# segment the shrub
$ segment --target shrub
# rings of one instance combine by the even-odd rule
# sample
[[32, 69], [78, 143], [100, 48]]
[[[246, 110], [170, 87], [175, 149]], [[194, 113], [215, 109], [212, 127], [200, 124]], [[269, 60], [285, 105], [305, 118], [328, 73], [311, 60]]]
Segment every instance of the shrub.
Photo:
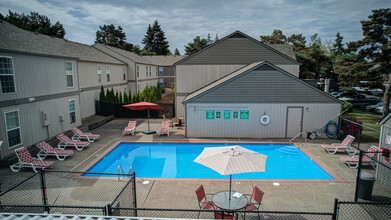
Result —
[[99, 95], [99, 100], [102, 101], [106, 101], [105, 93], [103, 85], [102, 84], [101, 89]]
[[[351, 116], [347, 116], [343, 118], [348, 120], [350, 121], [342, 120], [341, 126], [341, 130], [342, 130], [344, 136], [349, 135], [351, 135], [357, 138], [360, 134], [361, 135], [362, 130], [360, 125], [362, 125], [363, 124], [361, 120], [359, 120], [354, 117]], [[355, 124], [349, 121], [357, 122], [355, 123], [361, 124], [359, 125]]]
[[348, 109], [348, 111], [347, 111], [343, 114], [349, 113], [353, 111], [353, 104], [349, 102], [345, 102], [345, 104], [343, 106], [343, 111], [344, 111]]

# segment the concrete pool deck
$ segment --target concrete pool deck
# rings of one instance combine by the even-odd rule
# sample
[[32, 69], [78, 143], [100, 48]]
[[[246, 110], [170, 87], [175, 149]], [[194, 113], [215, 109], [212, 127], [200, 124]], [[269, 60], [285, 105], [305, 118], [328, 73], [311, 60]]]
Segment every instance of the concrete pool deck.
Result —
[[[320, 144], [339, 142], [339, 140], [317, 139], [313, 140], [307, 140], [307, 145], [299, 144], [300, 148], [311, 154], [339, 176], [346, 181], [329, 181], [325, 182], [313, 181], [278, 181], [280, 186], [273, 186], [273, 180], [257, 181], [235, 181], [233, 176], [232, 189], [245, 194], [251, 194], [254, 184], [265, 192], [263, 200], [262, 210], [269, 211], [295, 211], [318, 212], [332, 212], [335, 197], [342, 201], [353, 201], [355, 188], [356, 174], [357, 169], [351, 169], [339, 160], [339, 156], [347, 154], [342, 153], [330, 155], [320, 148]], [[214, 139], [184, 138], [184, 127], [171, 127], [170, 136], [145, 135], [141, 131], [147, 129], [147, 121], [143, 119], [137, 119], [137, 132], [135, 136], [123, 136], [121, 132], [130, 119], [115, 119], [91, 132], [101, 134], [101, 139], [91, 144], [82, 151], [77, 151], [69, 158], [64, 161], [57, 161], [53, 156], [46, 159], [56, 161], [51, 170], [64, 170], [83, 171], [94, 160], [114, 144], [120, 141], [139, 142], [168, 142], [172, 141], [189, 142], [269, 142], [289, 142], [289, 139]], [[137, 206], [141, 208], [167, 208], [190, 209], [198, 209], [195, 192], [200, 184], [204, 185], [207, 194], [229, 189], [229, 181], [200, 181], [150, 180], [149, 184], [142, 184], [143, 179], [137, 179]], [[0, 181], [3, 192], [11, 186], [32, 175], [32, 169], [25, 168], [15, 174], [8, 168], [0, 168]], [[159, 130], [162, 119], [150, 119], [151, 129]], [[360, 147], [365, 150], [372, 144], [378, 143], [363, 143]], [[298, 139], [298, 143], [302, 143], [305, 139]]]

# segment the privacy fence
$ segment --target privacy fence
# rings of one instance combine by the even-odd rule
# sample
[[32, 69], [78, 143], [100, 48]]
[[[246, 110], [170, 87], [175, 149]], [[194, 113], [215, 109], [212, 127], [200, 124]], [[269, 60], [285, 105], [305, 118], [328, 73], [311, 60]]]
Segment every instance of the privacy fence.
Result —
[[[371, 196], [371, 200], [351, 202], [342, 202], [335, 199], [333, 212], [294, 212], [272, 211], [233, 211], [229, 212], [222, 210], [176, 209], [138, 208], [136, 198], [136, 182], [135, 173], [131, 174], [85, 173], [81, 172], [59, 171], [45, 171], [47, 170], [36, 173], [0, 194], [0, 212], [7, 213], [55, 213], [83, 215], [125, 216], [140, 217], [173, 218], [197, 218], [204, 219], [221, 218], [224, 216], [234, 216], [238, 219], [345, 219], [387, 219], [391, 212], [391, 204], [387, 193], [382, 193], [385, 202], [373, 202], [372, 199], [379, 199], [377, 192], [379, 183], [375, 183], [374, 190], [375, 194]], [[364, 168], [360, 168], [360, 172], [364, 172]]]

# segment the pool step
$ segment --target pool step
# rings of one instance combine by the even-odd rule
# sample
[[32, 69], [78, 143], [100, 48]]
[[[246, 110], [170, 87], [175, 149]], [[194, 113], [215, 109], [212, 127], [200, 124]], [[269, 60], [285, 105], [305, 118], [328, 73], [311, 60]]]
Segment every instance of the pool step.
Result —
[[284, 147], [280, 147], [275, 150], [277, 151], [284, 154], [291, 155], [297, 155], [301, 152], [300, 151], [297, 147], [293, 146], [282, 146]]

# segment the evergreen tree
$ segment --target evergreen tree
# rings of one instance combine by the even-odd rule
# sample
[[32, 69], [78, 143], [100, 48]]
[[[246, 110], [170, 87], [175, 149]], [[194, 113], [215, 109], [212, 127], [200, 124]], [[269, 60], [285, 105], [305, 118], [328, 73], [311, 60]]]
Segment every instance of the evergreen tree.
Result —
[[112, 87], [110, 91], [111, 102], [114, 103], [116, 102], [115, 93], [113, 87]]
[[176, 48], [175, 47], [174, 55], [177, 56], [175, 55], [180, 55], [180, 53], [178, 49]]
[[193, 42], [189, 42], [188, 45], [185, 45], [185, 54], [188, 55], [192, 54], [199, 51], [213, 43], [210, 38], [210, 34], [209, 33], [207, 38], [201, 38], [200, 36], [196, 36], [193, 40]]
[[124, 92], [123, 99], [123, 103], [128, 104], [129, 104], [129, 100], [128, 97], [127, 92]]
[[101, 89], [99, 95], [99, 100], [101, 101], [105, 101], [105, 93], [103, 85], [101, 85]]
[[339, 32], [336, 35], [335, 43], [333, 44], [333, 48], [332, 50], [334, 55], [340, 55], [344, 54], [344, 50], [343, 46], [344, 44], [342, 43], [343, 39], [343, 35], [342, 37]]
[[111, 94], [109, 89], [107, 87], [106, 91], [106, 95], [105, 100], [107, 102], [111, 102]]
[[147, 55], [148, 53], [152, 53], [156, 55], [166, 55], [170, 52], [168, 48], [169, 48], [169, 44], [165, 36], [165, 32], [161, 29], [160, 25], [157, 20], [155, 20], [152, 27], [149, 23], [146, 34], [142, 40], [142, 43], [145, 45], [143, 50], [143, 54]]
[[132, 103], [132, 97], [131, 90], [129, 87], [128, 93], [128, 97], [129, 103]]
[[111, 25], [107, 25], [99, 26], [100, 30], [99, 29], [96, 33], [96, 38], [95, 43], [100, 43], [111, 46], [126, 50], [132, 52], [137, 49], [134, 48], [133, 44], [126, 42], [126, 35], [123, 31], [122, 27], [120, 26], [119, 25], [117, 29], [114, 24], [109, 24]]
[[274, 30], [271, 36], [267, 35], [261, 35], [260, 38], [261, 38], [260, 42], [266, 44], [287, 44], [287, 38], [284, 34], [283, 36], [282, 30], [276, 30], [278, 29]]
[[[124, 103], [122, 95], [122, 93], [120, 90], [119, 94], [118, 103]], [[126, 93], [125, 92], [125, 94], [126, 94]]]
[[64, 28], [62, 24], [57, 21], [53, 26], [50, 20], [47, 16], [41, 15], [36, 12], [30, 12], [30, 15], [25, 15], [24, 13], [20, 14], [13, 12], [9, 10], [7, 15], [5, 17], [0, 13], [0, 19], [8, 22], [22, 29], [46, 35], [53, 36], [59, 38], [64, 38], [66, 33]]

